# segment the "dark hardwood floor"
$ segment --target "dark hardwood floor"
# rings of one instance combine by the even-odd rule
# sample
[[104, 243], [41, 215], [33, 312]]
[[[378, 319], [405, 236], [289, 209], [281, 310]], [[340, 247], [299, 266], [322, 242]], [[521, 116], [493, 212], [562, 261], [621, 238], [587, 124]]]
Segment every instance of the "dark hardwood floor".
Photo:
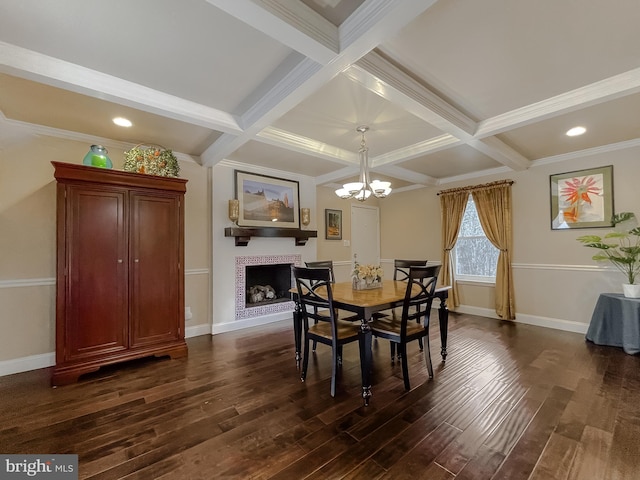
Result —
[[295, 363], [291, 323], [283, 322], [245, 331], [190, 339], [188, 359], [147, 359], [107, 368], [81, 378], [80, 383], [57, 388], [49, 387], [50, 368], [0, 378], [0, 453], [78, 453], [81, 478], [100, 479], [323, 479], [531, 479], [640, 479], [640, 357], [625, 355], [621, 349], [595, 346], [585, 341], [583, 335], [451, 313], [447, 363], [440, 362], [437, 320], [430, 335], [436, 377], [429, 381], [423, 357], [414, 344], [409, 351], [412, 391], [404, 392], [400, 365], [390, 366], [388, 342], [374, 341], [373, 396], [369, 407], [362, 406], [357, 343], [346, 346], [337, 398], [330, 398], [330, 352], [321, 344], [310, 361], [307, 383], [301, 383]]

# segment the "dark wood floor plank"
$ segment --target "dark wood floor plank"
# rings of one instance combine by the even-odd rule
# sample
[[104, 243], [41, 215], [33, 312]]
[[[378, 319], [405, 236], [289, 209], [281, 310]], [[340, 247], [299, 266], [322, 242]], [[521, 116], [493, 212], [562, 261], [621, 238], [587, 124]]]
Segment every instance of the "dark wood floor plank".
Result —
[[548, 479], [563, 480], [567, 479], [575, 458], [579, 443], [578, 441], [566, 437], [558, 434], [552, 434], [539, 460], [535, 467], [529, 480], [544, 480]]
[[578, 446], [572, 467], [568, 477], [569, 480], [577, 480], [587, 478], [595, 478], [602, 479], [606, 478], [607, 461], [609, 456], [612, 440], [612, 434], [599, 429], [587, 426], [584, 431], [579, 445]]
[[526, 480], [532, 472], [550, 437], [571, 396], [572, 392], [556, 385], [551, 391], [549, 396], [538, 410], [498, 471], [494, 476], [494, 480]]
[[393, 465], [382, 478], [389, 479], [439, 478], [448, 480], [454, 478], [453, 474], [434, 462], [435, 458], [453, 441], [460, 435], [460, 430], [443, 422], [439, 427], [432, 432], [415, 446], [412, 450]]
[[368, 459], [353, 470], [351, 472], [344, 476], [342, 480], [376, 480], [381, 478], [387, 472], [383, 468], [374, 461], [370, 459]]
[[501, 423], [508, 412], [512, 409], [512, 405], [508, 403], [496, 401], [491, 403], [487, 408], [483, 409], [481, 414], [476, 417], [475, 421], [465, 427], [461, 434], [436, 458], [436, 462], [449, 471], [457, 475], [475, 455], [479, 448], [497, 426]]
[[240, 331], [188, 339], [189, 355], [184, 359], [148, 358], [107, 367], [82, 377], [78, 383], [51, 389], [49, 368], [0, 378], [0, 451], [4, 453], [78, 453], [81, 479], [197, 480], [226, 479], [336, 479], [422, 478], [455, 480], [571, 480], [580, 479], [629, 480], [640, 472], [640, 356], [625, 355], [622, 349], [592, 345], [582, 335], [509, 322], [451, 313], [447, 362], [438, 356], [439, 334], [436, 321], [430, 335], [435, 378], [428, 378], [423, 353], [412, 343], [407, 353], [412, 389], [405, 392], [400, 365], [390, 363], [389, 343], [380, 339], [373, 343], [373, 395], [369, 408], [362, 405], [358, 345], [346, 345], [335, 398], [330, 396], [331, 353], [324, 345], [310, 358], [308, 378], [303, 384], [295, 362], [291, 320]]
[[[487, 480], [491, 479], [506, 457], [506, 455], [489, 447], [485, 444], [479, 446], [476, 455], [463, 468], [456, 476], [456, 480]], [[551, 476], [546, 480], [552, 480]]]

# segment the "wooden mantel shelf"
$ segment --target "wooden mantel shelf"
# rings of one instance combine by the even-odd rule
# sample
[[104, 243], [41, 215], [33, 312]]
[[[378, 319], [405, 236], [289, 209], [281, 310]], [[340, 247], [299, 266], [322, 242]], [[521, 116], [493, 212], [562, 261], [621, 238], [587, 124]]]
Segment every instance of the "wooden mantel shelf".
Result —
[[235, 237], [235, 246], [247, 246], [252, 237], [291, 237], [295, 238], [295, 246], [301, 246], [305, 245], [308, 239], [317, 237], [317, 231], [313, 230], [305, 230], [289, 228], [265, 227], [227, 227], [225, 230], [225, 237]]

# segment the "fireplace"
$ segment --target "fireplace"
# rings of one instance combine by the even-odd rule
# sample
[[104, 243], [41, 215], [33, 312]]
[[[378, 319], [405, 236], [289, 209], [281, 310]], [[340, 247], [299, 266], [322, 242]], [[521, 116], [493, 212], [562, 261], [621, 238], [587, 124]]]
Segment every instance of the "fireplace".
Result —
[[285, 312], [293, 310], [294, 305], [289, 296], [289, 289], [293, 287], [293, 281], [291, 271], [291, 265], [301, 265], [301, 255], [289, 254], [291, 255], [272, 255], [240, 256], [235, 258], [236, 269], [235, 280], [235, 319], [243, 319], [262, 316], [275, 313]]
[[289, 291], [291, 287], [291, 263], [283, 264], [249, 265], [245, 266], [245, 275], [246, 293], [245, 297], [246, 307], [258, 306], [258, 304], [278, 303], [284, 301], [290, 301], [290, 296]]

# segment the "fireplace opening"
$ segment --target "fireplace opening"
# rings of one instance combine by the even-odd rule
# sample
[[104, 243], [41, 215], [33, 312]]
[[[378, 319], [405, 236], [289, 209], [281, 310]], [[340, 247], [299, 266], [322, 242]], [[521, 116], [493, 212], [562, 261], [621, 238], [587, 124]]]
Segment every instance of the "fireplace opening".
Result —
[[291, 274], [291, 263], [285, 264], [246, 265], [245, 278], [246, 289], [245, 302], [247, 307], [290, 301], [290, 296], [289, 291], [292, 287]]

